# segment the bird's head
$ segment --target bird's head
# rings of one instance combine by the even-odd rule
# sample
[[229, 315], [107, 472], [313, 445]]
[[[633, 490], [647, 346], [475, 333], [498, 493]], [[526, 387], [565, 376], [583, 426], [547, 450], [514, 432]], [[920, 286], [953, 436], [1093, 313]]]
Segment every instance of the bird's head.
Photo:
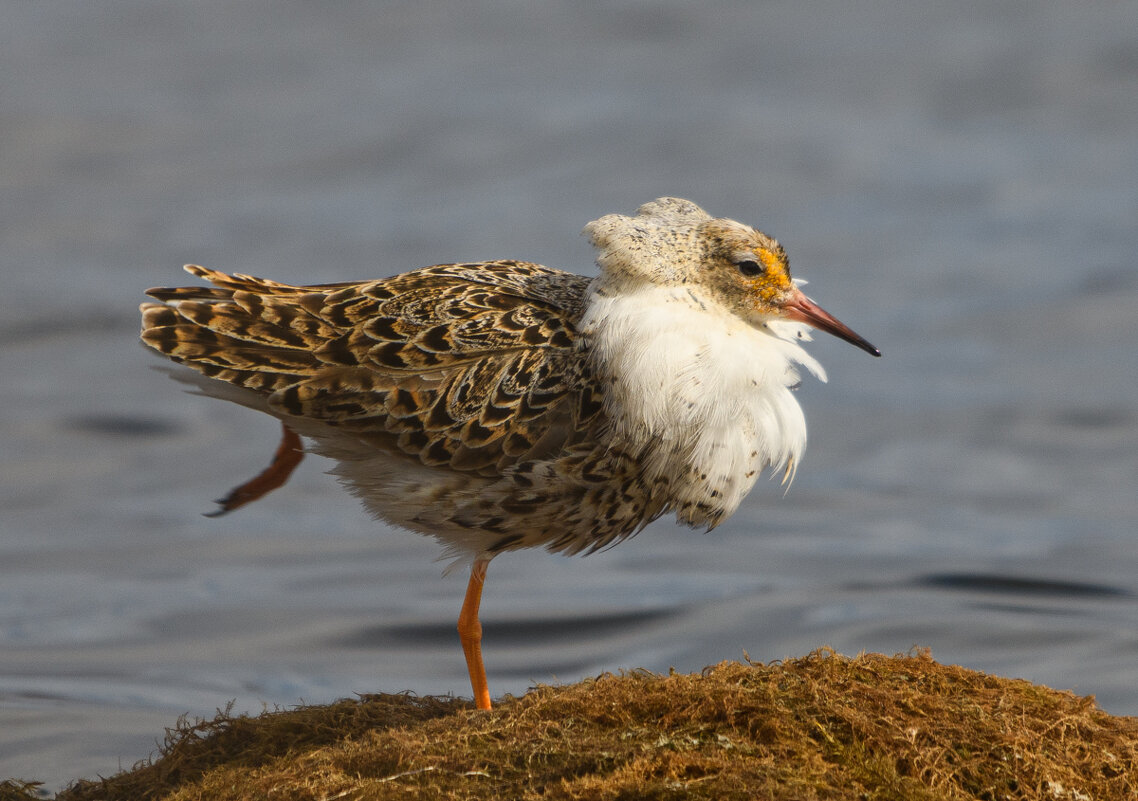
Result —
[[761, 326], [772, 320], [784, 320], [806, 324], [850, 343], [878, 357], [879, 350], [808, 298], [791, 276], [787, 255], [777, 240], [752, 227], [730, 219], [713, 218], [693, 202], [676, 198], [661, 198], [639, 207], [636, 216], [608, 215], [588, 224], [584, 231], [598, 251], [597, 262], [605, 279], [619, 285], [647, 282], [658, 285], [686, 286], [715, 300], [752, 325]]

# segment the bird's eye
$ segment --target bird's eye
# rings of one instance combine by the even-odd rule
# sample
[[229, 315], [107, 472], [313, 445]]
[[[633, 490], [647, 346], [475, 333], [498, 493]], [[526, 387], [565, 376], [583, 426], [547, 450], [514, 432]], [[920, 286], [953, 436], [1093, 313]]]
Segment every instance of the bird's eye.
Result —
[[748, 277], [754, 277], [764, 272], [764, 268], [757, 262], [753, 260], [744, 260], [736, 263], [736, 265], [741, 274]]

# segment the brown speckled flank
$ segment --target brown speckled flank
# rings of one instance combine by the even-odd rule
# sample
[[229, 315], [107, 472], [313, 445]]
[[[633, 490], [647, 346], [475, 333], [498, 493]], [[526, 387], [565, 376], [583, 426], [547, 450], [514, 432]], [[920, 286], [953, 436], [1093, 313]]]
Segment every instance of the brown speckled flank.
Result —
[[378, 518], [439, 538], [451, 556], [472, 561], [471, 580], [459, 624], [477, 704], [487, 709], [490, 701], [481, 658], [477, 610], [487, 563], [503, 551], [538, 546], [565, 553], [586, 553], [618, 542], [666, 512], [692, 526], [713, 527], [732, 513], [764, 467], [793, 473], [805, 443], [805, 422], [791, 391], [799, 379], [795, 362], [824, 378], [821, 368], [801, 347], [805, 324], [836, 335], [878, 356], [876, 349], [805, 297], [791, 278], [786, 254], [776, 240], [736, 221], [712, 218], [690, 201], [664, 197], [640, 208], [636, 216], [608, 215], [585, 228], [597, 250], [601, 275], [594, 280], [530, 263], [506, 261], [437, 265], [381, 280], [299, 287], [192, 266], [186, 269], [213, 286], [148, 290], [157, 301], [141, 305], [143, 343], [199, 374], [191, 378], [202, 391], [270, 413], [282, 421], [286, 437], [269, 470], [224, 498], [221, 512], [235, 508], [282, 484], [300, 457], [300, 434], [312, 450], [337, 460], [335, 472]]

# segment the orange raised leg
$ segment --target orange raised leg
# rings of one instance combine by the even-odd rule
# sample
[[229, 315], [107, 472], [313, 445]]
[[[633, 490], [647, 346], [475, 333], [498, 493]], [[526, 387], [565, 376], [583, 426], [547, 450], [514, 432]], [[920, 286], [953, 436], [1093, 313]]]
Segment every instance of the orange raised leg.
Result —
[[299, 436], [282, 422], [282, 439], [270, 465], [263, 471], [252, 479], [234, 488], [223, 498], [218, 500], [219, 509], [204, 514], [208, 517], [218, 517], [256, 500], [285, 483], [304, 455], [303, 446]]

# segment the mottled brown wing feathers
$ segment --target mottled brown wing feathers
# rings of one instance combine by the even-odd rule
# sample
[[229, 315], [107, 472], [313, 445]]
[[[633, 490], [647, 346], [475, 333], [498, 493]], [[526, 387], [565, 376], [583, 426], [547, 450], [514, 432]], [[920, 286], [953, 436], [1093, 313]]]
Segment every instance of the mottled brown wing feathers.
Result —
[[576, 328], [587, 279], [527, 263], [493, 262], [484, 264], [441, 265], [378, 281], [300, 287], [195, 267], [186, 270], [210, 281], [214, 287], [153, 289], [148, 294], [162, 302], [143, 304], [143, 341], [156, 350], [207, 375], [263, 394], [268, 408], [281, 415], [317, 420], [382, 447], [412, 455], [425, 463], [490, 474], [523, 459], [556, 451], [582, 435], [601, 411], [575, 351]]

